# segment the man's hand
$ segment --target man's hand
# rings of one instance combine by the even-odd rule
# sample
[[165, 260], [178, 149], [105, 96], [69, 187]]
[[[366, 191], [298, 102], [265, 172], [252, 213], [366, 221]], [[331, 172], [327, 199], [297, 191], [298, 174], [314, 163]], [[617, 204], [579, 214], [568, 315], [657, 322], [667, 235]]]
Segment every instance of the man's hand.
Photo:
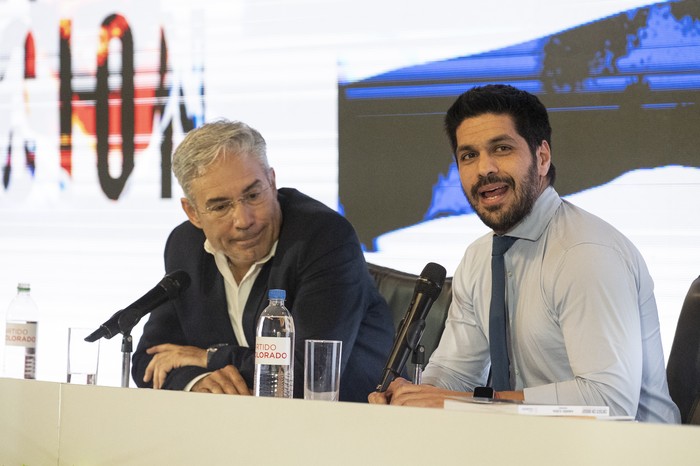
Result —
[[223, 368], [213, 372], [195, 383], [190, 391], [196, 392], [224, 394], [252, 395], [252, 390], [248, 386], [238, 370], [233, 365], [228, 365]]
[[143, 380], [148, 383], [152, 378], [154, 389], [160, 389], [163, 385], [167, 375], [173, 368], [177, 368], [185, 366], [195, 366], [206, 367], [207, 361], [206, 350], [198, 347], [190, 346], [184, 346], [172, 344], [161, 344], [147, 349], [146, 353], [154, 356], [146, 368]]
[[402, 378], [398, 378], [392, 381], [385, 393], [375, 392], [371, 393], [368, 398], [369, 403], [374, 404], [384, 404], [427, 407], [444, 407], [444, 402], [445, 398], [457, 396], [470, 396], [470, 393], [458, 392], [435, 387], [430, 385], [416, 385]]

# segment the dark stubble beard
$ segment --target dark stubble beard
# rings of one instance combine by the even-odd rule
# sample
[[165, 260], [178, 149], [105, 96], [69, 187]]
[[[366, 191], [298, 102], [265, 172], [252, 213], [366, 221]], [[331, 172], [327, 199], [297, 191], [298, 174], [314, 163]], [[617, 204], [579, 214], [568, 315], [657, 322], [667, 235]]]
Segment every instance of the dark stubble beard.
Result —
[[[470, 205], [484, 224], [499, 234], [509, 231], [527, 216], [531, 211], [539, 195], [540, 189], [538, 181], [538, 172], [534, 156], [526, 177], [520, 185], [516, 187], [515, 180], [511, 177], [501, 177], [489, 174], [485, 177], [480, 177], [478, 181], [471, 189], [471, 195], [465, 194]], [[509, 207], [498, 206], [485, 208], [478, 207], [478, 189], [485, 185], [498, 182], [507, 184], [515, 195], [515, 203]]]

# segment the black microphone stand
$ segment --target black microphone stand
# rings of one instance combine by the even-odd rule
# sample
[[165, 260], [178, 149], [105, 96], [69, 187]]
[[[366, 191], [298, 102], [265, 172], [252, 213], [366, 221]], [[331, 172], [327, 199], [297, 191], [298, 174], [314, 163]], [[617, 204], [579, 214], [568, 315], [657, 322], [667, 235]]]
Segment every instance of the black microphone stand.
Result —
[[[131, 331], [138, 321], [138, 319], [134, 320], [132, 313], [128, 308], [117, 312], [111, 317], [109, 321], [102, 325], [92, 334], [85, 338], [85, 341], [93, 342], [103, 338], [110, 339], [117, 334], [114, 324], [116, 320], [119, 332], [123, 335], [121, 349], [123, 354], [122, 359], [122, 378], [121, 387], [129, 387], [130, 369], [131, 353], [133, 349], [133, 340], [131, 335]], [[129, 320], [124, 318], [124, 313], [128, 313]]]
[[425, 361], [425, 349], [423, 345], [419, 345], [413, 350], [412, 357], [412, 362], [414, 365], [414, 370], [413, 383], [418, 385], [422, 383], [422, 374]]
[[408, 349], [410, 349], [412, 353], [412, 362], [414, 365], [414, 369], [413, 384], [420, 384], [422, 380], [422, 372], [425, 359], [425, 350], [424, 346], [419, 344], [426, 325], [425, 319], [418, 319], [408, 328], [406, 339]]
[[[404, 342], [405, 340], [405, 350], [402, 350], [402, 355], [398, 361], [395, 368], [388, 364], [385, 368], [383, 372], [382, 380], [377, 387], [375, 391], [384, 392], [392, 381], [397, 377], [401, 377], [404, 370], [410, 353], [414, 354], [419, 351], [424, 353], [424, 348], [419, 343], [426, 325], [425, 319], [418, 319], [411, 323], [405, 333]], [[403, 332], [403, 329], [401, 328], [398, 333], [400, 336]], [[422, 374], [422, 366], [423, 362], [420, 362], [420, 370]], [[400, 327], [404, 325], [403, 320]]]
[[122, 352], [122, 382], [121, 386], [125, 388], [129, 387], [131, 359], [131, 354], [133, 350], [133, 339], [131, 335], [132, 329], [137, 325], [140, 320], [139, 309], [124, 309], [118, 319], [118, 323], [121, 335], [123, 335], [121, 348]]
[[122, 361], [122, 377], [121, 386], [125, 388], [129, 388], [130, 370], [131, 354], [133, 350], [133, 340], [130, 331], [123, 333], [121, 348], [123, 354]]
[[92, 334], [84, 339], [88, 342], [95, 341], [100, 338], [112, 338], [118, 331], [123, 335], [122, 344], [122, 387], [129, 387], [131, 356], [133, 348], [133, 340], [131, 334], [132, 329], [137, 325], [141, 318], [158, 306], [169, 300], [177, 298], [180, 293], [189, 287], [191, 281], [189, 275], [182, 270], [177, 270], [166, 275], [157, 286], [126, 308], [117, 312], [106, 322]]

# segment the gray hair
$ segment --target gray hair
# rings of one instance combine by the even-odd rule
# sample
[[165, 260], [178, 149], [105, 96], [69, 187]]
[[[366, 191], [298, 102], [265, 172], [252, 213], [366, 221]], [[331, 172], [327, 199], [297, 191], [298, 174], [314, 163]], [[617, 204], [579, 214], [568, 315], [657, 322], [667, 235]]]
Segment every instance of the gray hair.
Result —
[[191, 184], [197, 178], [203, 175], [210, 166], [222, 157], [229, 155], [235, 155], [255, 158], [265, 170], [269, 170], [269, 165], [266, 153], [266, 142], [260, 133], [243, 122], [220, 119], [203, 125], [188, 132], [173, 154], [172, 167], [173, 172], [188, 199], [192, 202]]

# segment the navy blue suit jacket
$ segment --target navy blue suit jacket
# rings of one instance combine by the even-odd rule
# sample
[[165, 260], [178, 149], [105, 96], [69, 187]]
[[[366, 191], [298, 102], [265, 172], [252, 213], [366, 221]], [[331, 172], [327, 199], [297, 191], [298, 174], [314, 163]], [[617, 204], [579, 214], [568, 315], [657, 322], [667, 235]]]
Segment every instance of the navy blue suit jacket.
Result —
[[[392, 345], [395, 332], [390, 309], [378, 292], [370, 275], [354, 229], [344, 217], [321, 203], [293, 189], [282, 188], [277, 191], [283, 220], [275, 256], [265, 264], [254, 284], [243, 313], [243, 327], [248, 344], [254, 345], [256, 323], [261, 312], [268, 303], [268, 290], [274, 288], [286, 290], [286, 305], [295, 319], [295, 354], [294, 397], [303, 397], [304, 340], [309, 339], [327, 339], [342, 340], [342, 355], [340, 400], [364, 402], [379, 382]], [[253, 383], [254, 351], [238, 344], [228, 316], [223, 277], [218, 270], [213, 256], [204, 250], [205, 234], [188, 221], [175, 228], [169, 236], [165, 249], [166, 274], [179, 269], [190, 274], [191, 284], [178, 298], [159, 307], [151, 313], [133, 357], [132, 376], [139, 387], [151, 386], [142, 381], [145, 369], [151, 358], [145, 351], [152, 346], [164, 343], [197, 346], [203, 348], [223, 343], [227, 345], [215, 353], [208, 368], [190, 366], [174, 369], [169, 373], [164, 385], [166, 389], [182, 389], [197, 375], [232, 364], [236, 366], [251, 388]]]

